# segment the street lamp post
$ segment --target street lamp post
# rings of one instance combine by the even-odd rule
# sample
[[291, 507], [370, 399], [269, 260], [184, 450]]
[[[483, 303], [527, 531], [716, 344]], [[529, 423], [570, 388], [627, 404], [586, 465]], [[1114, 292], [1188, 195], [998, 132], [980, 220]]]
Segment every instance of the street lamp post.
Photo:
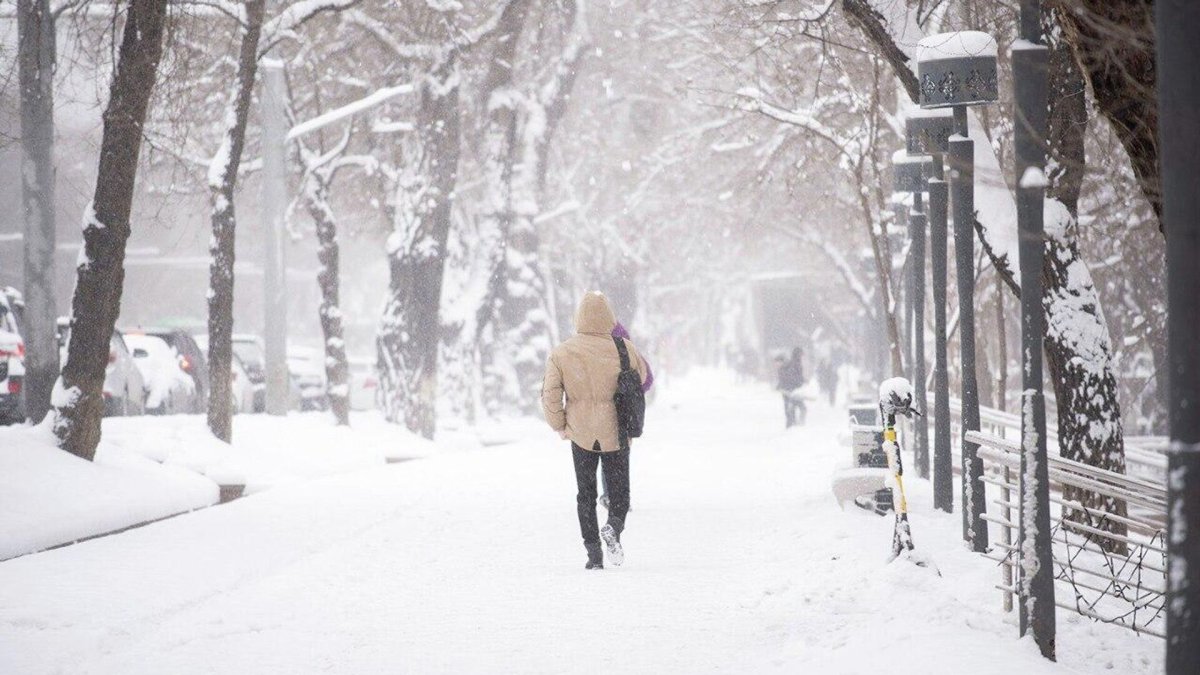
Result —
[[1043, 341], [1045, 330], [1042, 275], [1044, 255], [1045, 147], [1048, 118], [1047, 72], [1049, 50], [1041, 43], [1041, 9], [1038, 0], [1020, 0], [1020, 36], [1011, 49], [1014, 89], [1014, 139], [1020, 273], [1023, 375], [1021, 415], [1022, 419], [1018, 541], [1019, 563], [1019, 623], [1022, 636], [1029, 631], [1043, 656], [1055, 659], [1055, 590], [1050, 531], [1048, 464], [1043, 376]]
[[933, 464], [934, 507], [950, 513], [953, 508], [953, 483], [950, 445], [949, 377], [947, 351], [947, 231], [948, 187], [944, 179], [942, 158], [947, 150], [952, 121], [949, 115], [940, 111], [921, 111], [910, 114], [906, 122], [906, 150], [909, 155], [928, 155], [931, 159], [928, 177], [931, 273], [934, 309], [935, 355], [934, 378], [934, 424], [935, 428]]
[[985, 32], [968, 31], [933, 35], [920, 40], [917, 57], [921, 107], [930, 112], [937, 111], [952, 118], [952, 126], [945, 142], [950, 161], [958, 297], [961, 376], [961, 435], [959, 439], [963, 467], [962, 492], [964, 538], [975, 552], [986, 552], [988, 542], [987, 527], [983, 518], [986, 508], [982, 462], [977, 453], [977, 445], [966, 441], [965, 432], [980, 428], [974, 313], [974, 143], [969, 137], [967, 110], [968, 106], [992, 104], [998, 100], [996, 41]]
[[[924, 336], [925, 256], [927, 217], [924, 212], [923, 195], [928, 188], [927, 176], [933, 173], [933, 158], [929, 156], [909, 156], [905, 150], [899, 150], [893, 156], [894, 192], [904, 192], [913, 194], [913, 205], [909, 215], [911, 239], [911, 275], [912, 283], [910, 289], [913, 317], [912, 322], [913, 328], [911, 338], [914, 352], [912, 378], [916, 406], [923, 413], [926, 409], [926, 367], [924, 347]], [[919, 477], [928, 479], [930, 471], [927, 416], [918, 416], [915, 420], [914, 464]]]
[[1195, 66], [1200, 57], [1200, 6], [1193, 2], [1161, 2], [1156, 5], [1158, 91], [1163, 200], [1163, 223], [1167, 241], [1168, 362], [1169, 410], [1171, 446], [1168, 462], [1167, 592], [1166, 611], [1166, 674], [1195, 673], [1200, 665], [1200, 302], [1200, 270], [1195, 263], [1200, 254], [1200, 114], [1196, 105], [1200, 98], [1200, 77]]

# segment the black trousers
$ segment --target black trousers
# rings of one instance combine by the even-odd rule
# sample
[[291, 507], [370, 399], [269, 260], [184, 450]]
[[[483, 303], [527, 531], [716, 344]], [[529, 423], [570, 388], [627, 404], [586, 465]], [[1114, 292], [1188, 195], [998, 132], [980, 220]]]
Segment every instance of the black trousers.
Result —
[[597, 491], [596, 478], [598, 464], [603, 473], [609, 495], [608, 521], [619, 537], [623, 530], [630, 500], [629, 477], [629, 449], [604, 453], [587, 451], [572, 443], [572, 451], [577, 484], [577, 509], [581, 533], [585, 546], [596, 546], [600, 543], [597, 509]]

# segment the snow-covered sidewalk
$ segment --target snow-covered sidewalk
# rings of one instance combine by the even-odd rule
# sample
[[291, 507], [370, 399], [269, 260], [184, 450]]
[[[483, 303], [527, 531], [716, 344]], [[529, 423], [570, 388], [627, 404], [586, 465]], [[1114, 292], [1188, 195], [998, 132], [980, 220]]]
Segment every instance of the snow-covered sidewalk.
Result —
[[1162, 642], [1059, 613], [1059, 664], [1040, 660], [1031, 644], [1016, 640], [1012, 616], [1001, 612], [995, 564], [964, 550], [958, 538], [959, 515], [932, 514], [927, 483], [911, 480], [915, 543], [939, 564], [943, 577], [907, 564], [884, 562], [890, 541], [890, 519], [837, 509], [829, 488], [830, 472], [850, 454], [836, 443], [844, 420], [830, 409], [813, 409], [808, 427], [784, 432], [777, 395], [707, 375], [666, 390], [650, 409], [647, 435], [634, 449], [626, 564], [599, 572], [586, 572], [574, 511], [574, 481], [569, 452], [548, 430], [532, 433], [520, 444], [434, 454], [427, 459], [283, 484], [235, 502], [84, 544], [0, 563], [0, 672], [195, 673], [590, 672], [1037, 673], [1161, 671]]
[[475, 433], [445, 432], [438, 446], [382, 419], [378, 413], [354, 413], [351, 428], [337, 427], [327, 413], [294, 413], [288, 416], [240, 415], [234, 418], [234, 444], [218, 442], [207, 430], [204, 415], [108, 418], [103, 421], [103, 438], [93, 463], [84, 461], [58, 450], [49, 425], [0, 427], [0, 561], [217, 504], [220, 486], [243, 486], [246, 495], [284, 484], [328, 475], [383, 467], [385, 463], [424, 457], [444, 449], [479, 448], [481, 442]]

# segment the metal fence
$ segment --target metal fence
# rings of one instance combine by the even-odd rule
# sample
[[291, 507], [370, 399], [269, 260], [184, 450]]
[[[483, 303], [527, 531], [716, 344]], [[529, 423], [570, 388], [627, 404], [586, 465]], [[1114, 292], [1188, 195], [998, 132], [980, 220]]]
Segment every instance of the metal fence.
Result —
[[[1164, 536], [1166, 523], [1165, 446], [1152, 437], [1126, 439], [1127, 475], [1111, 472], [1050, 454], [1049, 461], [1052, 543], [1057, 606], [1086, 617], [1162, 638], [1164, 634], [1166, 548]], [[995, 409], [981, 408], [981, 430], [968, 432], [967, 439], [980, 445], [978, 452], [984, 463], [988, 512], [985, 518], [993, 531], [991, 551], [986, 556], [1000, 564], [1002, 577], [996, 588], [1002, 592], [1005, 610], [1011, 610], [1014, 596], [1020, 597], [1019, 562], [1016, 545], [1020, 487], [1020, 418]], [[1100, 513], [1064, 495], [1064, 485], [1124, 501], [1126, 514]], [[1104, 529], [1108, 522], [1123, 525], [1126, 533], [1117, 534]], [[952, 419], [958, 427], [957, 401], [952, 401]], [[1056, 445], [1053, 428], [1047, 430], [1051, 449]], [[953, 440], [960, 436], [957, 427], [952, 433]], [[960, 464], [955, 457], [956, 474]]]

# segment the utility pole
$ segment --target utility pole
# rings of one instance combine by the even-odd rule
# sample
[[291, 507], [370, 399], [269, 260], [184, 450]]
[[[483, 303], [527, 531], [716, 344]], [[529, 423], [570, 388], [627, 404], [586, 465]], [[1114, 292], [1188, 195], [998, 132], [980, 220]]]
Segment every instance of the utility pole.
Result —
[[934, 507], [948, 513], [953, 512], [953, 484], [950, 439], [949, 382], [947, 336], [947, 294], [948, 186], [943, 178], [942, 155], [934, 155], [932, 165], [934, 175], [928, 181], [929, 201], [931, 277], [934, 311], [934, 445], [932, 466]]
[[286, 254], [284, 218], [287, 200], [286, 143], [288, 128], [285, 112], [286, 98], [283, 63], [275, 59], [265, 57], [260, 64], [262, 83], [262, 142], [263, 150], [262, 223], [265, 237], [264, 292], [264, 329], [266, 384], [266, 412], [271, 415], [283, 416], [287, 414], [289, 394], [289, 376], [287, 364], [287, 313]]
[[988, 545], [988, 529], [982, 515], [986, 512], [986, 495], [983, 480], [983, 463], [977, 454], [978, 446], [966, 440], [966, 431], [980, 429], [980, 408], [976, 361], [974, 277], [974, 141], [970, 139], [966, 105], [953, 108], [954, 134], [950, 141], [951, 186], [954, 224], [959, 323], [961, 378], [961, 426], [962, 502], [964, 539], [976, 553], [986, 552]]
[[932, 158], [927, 155], [913, 155], [902, 149], [893, 154], [893, 191], [913, 194], [913, 206], [909, 216], [909, 224], [912, 241], [911, 245], [912, 283], [910, 290], [913, 310], [913, 324], [912, 339], [914, 350], [912, 382], [914, 386], [915, 405], [922, 414], [915, 419], [914, 463], [919, 477], [928, 479], [930, 468], [926, 406], [924, 332], [925, 258], [927, 217], [924, 212], [923, 195], [928, 188], [927, 176], [932, 174]]
[[1018, 568], [1020, 592], [1019, 619], [1021, 635], [1030, 631], [1043, 657], [1055, 660], [1055, 596], [1050, 528], [1048, 466], [1043, 375], [1043, 337], [1045, 333], [1042, 275], [1044, 251], [1045, 142], [1048, 123], [1047, 75], [1048, 49], [1041, 44], [1040, 1], [1020, 0], [1020, 37], [1011, 48], [1015, 103], [1014, 134], [1019, 240], [1023, 374], [1021, 452], [1018, 546], [1020, 561]]
[[50, 409], [52, 388], [59, 374], [59, 348], [55, 333], [57, 316], [55, 251], [56, 247], [56, 173], [54, 151], [53, 79], [55, 60], [55, 20], [48, 0], [19, 0], [17, 5], [22, 161], [22, 195], [24, 210], [24, 297], [26, 308], [22, 329], [26, 346], [24, 396], [26, 413], [33, 422], [40, 422]]
[[1195, 674], [1200, 666], [1200, 301], [1200, 167], [1200, 72], [1195, 68], [1200, 59], [1200, 4], [1186, 0], [1160, 0], [1156, 5], [1157, 92], [1159, 107], [1159, 143], [1162, 172], [1163, 222], [1167, 240], [1168, 374], [1171, 447], [1168, 460], [1167, 592], [1166, 609], [1166, 675]]

